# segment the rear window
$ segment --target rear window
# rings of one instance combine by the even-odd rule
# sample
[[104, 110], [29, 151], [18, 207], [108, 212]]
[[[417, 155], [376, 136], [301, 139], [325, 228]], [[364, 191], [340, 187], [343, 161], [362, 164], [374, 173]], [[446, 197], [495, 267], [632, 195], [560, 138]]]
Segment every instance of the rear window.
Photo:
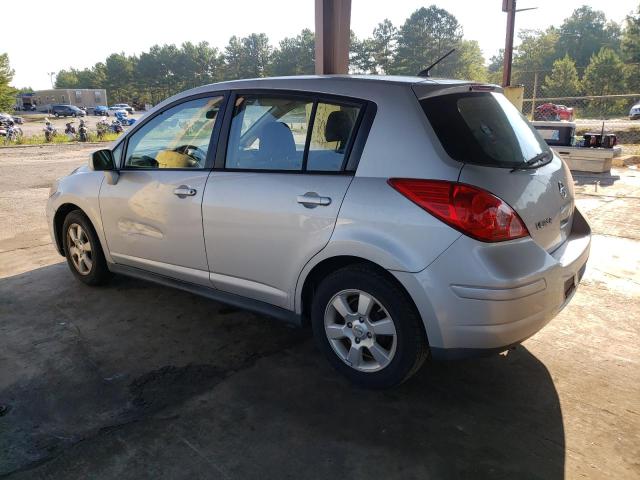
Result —
[[501, 94], [490, 92], [463, 92], [432, 97], [421, 100], [421, 105], [434, 130], [448, 155], [456, 161], [500, 167], [515, 167], [545, 152], [549, 152], [549, 147], [515, 107]]

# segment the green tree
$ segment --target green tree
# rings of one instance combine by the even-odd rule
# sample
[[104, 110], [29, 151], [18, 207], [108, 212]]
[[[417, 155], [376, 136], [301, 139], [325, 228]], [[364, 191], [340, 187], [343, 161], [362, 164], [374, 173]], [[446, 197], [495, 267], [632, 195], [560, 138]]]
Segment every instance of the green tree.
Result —
[[581, 90], [580, 83], [575, 63], [567, 54], [565, 57], [554, 62], [551, 74], [545, 77], [544, 84], [542, 88], [543, 95], [547, 97], [578, 96]]
[[134, 57], [127, 57], [124, 53], [114, 54], [109, 55], [105, 61], [106, 75], [106, 86], [108, 90], [108, 95], [112, 103], [130, 101], [129, 97], [132, 92], [132, 85], [134, 77], [135, 65], [138, 60]]
[[294, 37], [288, 37], [284, 39], [279, 43], [279, 47], [273, 52], [272, 61], [272, 73], [279, 76], [298, 75], [313, 74], [315, 70], [315, 52], [314, 33], [308, 29], [303, 29], [301, 33]]
[[453, 78], [471, 80], [479, 82], [485, 82], [488, 78], [488, 71], [484, 64], [484, 58], [478, 42], [474, 40], [462, 40], [458, 46], [456, 51], [451, 55], [454, 57], [449, 76]]
[[222, 70], [223, 62], [217, 48], [212, 47], [206, 42], [201, 42], [196, 45], [190, 42], [186, 42], [182, 44], [176, 58], [176, 66], [183, 80], [183, 87], [185, 88], [197, 86], [221, 80], [223, 74]]
[[[397, 42], [397, 51], [394, 64], [391, 69], [392, 73], [410, 75], [415, 75], [450, 49], [456, 47], [462, 39], [462, 29], [456, 18], [447, 11], [433, 5], [427, 8], [423, 7], [412, 13], [399, 30]], [[452, 60], [450, 56], [432, 70], [433, 76], [442, 75], [451, 68]]]
[[622, 33], [621, 46], [621, 55], [625, 62], [634, 63], [640, 63], [640, 4], [635, 12], [627, 17], [626, 16], [624, 29]]
[[[623, 71], [625, 80], [626, 92], [631, 93], [637, 94], [640, 90], [640, 64], [635, 63], [631, 64], [625, 65]], [[635, 102], [632, 99], [631, 103]]]
[[[611, 49], [607, 47], [603, 47], [597, 54], [593, 55], [589, 64], [585, 71], [582, 83], [586, 95], [601, 96], [622, 93], [625, 88], [623, 63], [618, 55]], [[587, 108], [590, 114], [600, 116], [606, 116], [612, 114], [620, 114], [624, 109], [625, 101], [617, 101], [609, 99], [595, 99], [588, 102]]]
[[488, 70], [490, 74], [491, 73], [502, 72], [504, 63], [504, 49], [501, 48], [497, 54], [492, 56], [489, 60]]
[[[551, 27], [544, 31], [540, 30], [521, 30], [518, 35], [520, 42], [515, 51], [513, 62], [512, 84], [520, 84], [524, 86], [527, 97], [533, 91], [536, 72], [543, 70], [550, 70], [553, 64], [554, 59], [557, 58], [556, 50], [556, 46], [558, 39], [558, 34], [555, 28]], [[502, 80], [502, 71], [499, 72], [500, 84]], [[541, 82], [543, 78], [539, 77], [538, 81]]]
[[13, 80], [14, 72], [10, 65], [9, 58], [7, 53], [2, 53], [0, 56], [0, 111], [12, 110], [16, 103], [16, 89], [10, 86], [10, 82]]
[[517, 34], [520, 42], [516, 48], [513, 60], [513, 67], [514, 71], [530, 72], [541, 70], [547, 70], [551, 68], [554, 60], [558, 58], [556, 50], [556, 46], [558, 41], [558, 33], [555, 28], [551, 27], [544, 31], [540, 30], [522, 30]]
[[243, 78], [242, 68], [243, 70], [243, 49], [241, 41], [238, 37], [232, 36], [229, 41], [228, 45], [226, 46], [224, 54], [225, 68], [225, 79], [238, 79]]
[[268, 36], [263, 33], [258, 34], [254, 33], [242, 39], [242, 44], [244, 52], [243, 59], [243, 72], [245, 77], [264, 77], [269, 75], [270, 64], [272, 52], [272, 48], [269, 44]]
[[377, 73], [377, 64], [374, 55], [374, 41], [370, 38], [359, 40], [352, 30], [351, 35], [349, 58], [350, 68], [354, 73], [375, 74]]
[[595, 10], [589, 6], [585, 5], [573, 11], [570, 17], [566, 18], [560, 27], [557, 48], [558, 58], [567, 55], [574, 59], [577, 65], [582, 67], [588, 64], [592, 56], [597, 53], [605, 46], [618, 51], [620, 44], [620, 27], [612, 21], [608, 23], [604, 12]]
[[398, 32], [396, 28], [388, 18], [377, 25], [373, 32], [372, 43], [372, 55], [376, 64], [377, 70], [381, 73], [386, 74], [390, 72], [394, 63], [397, 46], [397, 38]]
[[78, 87], [78, 79], [76, 71], [72, 67], [68, 70], [60, 70], [56, 75], [55, 88], [74, 88]]

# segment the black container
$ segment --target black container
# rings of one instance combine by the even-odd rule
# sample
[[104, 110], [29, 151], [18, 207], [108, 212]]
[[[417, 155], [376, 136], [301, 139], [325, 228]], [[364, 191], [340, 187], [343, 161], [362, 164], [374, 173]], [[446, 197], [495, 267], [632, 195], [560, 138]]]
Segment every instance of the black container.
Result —
[[574, 122], [558, 121], [535, 121], [531, 123], [548, 145], [553, 146], [571, 146], [576, 126]]
[[599, 148], [602, 146], [602, 139], [603, 135], [599, 133], [586, 133], [583, 135], [584, 141], [584, 147]]

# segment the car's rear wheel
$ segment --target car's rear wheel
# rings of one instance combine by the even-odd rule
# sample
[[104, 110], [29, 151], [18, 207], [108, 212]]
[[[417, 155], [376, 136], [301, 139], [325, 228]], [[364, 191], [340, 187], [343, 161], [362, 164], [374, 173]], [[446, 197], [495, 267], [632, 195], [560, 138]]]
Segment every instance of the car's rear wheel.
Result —
[[68, 265], [76, 278], [88, 285], [99, 285], [105, 283], [110, 277], [102, 249], [96, 233], [87, 217], [80, 210], [74, 210], [66, 216], [63, 226], [63, 234], [64, 250]]
[[394, 282], [376, 269], [367, 265], [352, 265], [334, 272], [321, 281], [313, 298], [311, 314], [314, 336], [318, 345], [335, 368], [355, 383], [369, 388], [388, 388], [402, 383], [418, 370], [428, 355], [428, 346], [420, 318], [407, 294]]

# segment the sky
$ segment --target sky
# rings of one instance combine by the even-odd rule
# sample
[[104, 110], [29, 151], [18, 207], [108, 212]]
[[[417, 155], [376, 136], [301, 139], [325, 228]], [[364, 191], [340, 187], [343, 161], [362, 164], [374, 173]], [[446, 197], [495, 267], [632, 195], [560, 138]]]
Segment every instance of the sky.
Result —
[[[245, 36], [251, 33], [266, 32], [273, 46], [287, 36], [294, 36], [304, 28], [314, 29], [314, 0], [176, 0], [133, 0], [108, 4], [94, 1], [55, 6], [50, 0], [23, 0], [2, 12], [16, 11], [12, 18], [22, 17], [21, 21], [3, 21], [0, 53], [7, 52], [15, 72], [13, 86], [43, 89], [51, 86], [49, 73], [68, 67], [80, 68], [89, 67], [113, 53], [139, 54], [155, 44], [207, 41], [222, 51], [232, 35]], [[388, 17], [398, 28], [415, 9], [434, 4], [454, 14], [462, 26], [465, 38], [478, 41], [487, 60], [505, 45], [506, 14], [501, 11], [502, 0], [352, 0], [351, 27], [358, 37], [370, 36], [376, 24]], [[608, 19], [619, 22], [639, 5], [640, 0], [518, 0], [518, 8], [539, 7], [535, 10], [518, 13], [516, 20], [516, 29], [544, 29], [551, 25], [558, 25], [577, 8], [584, 4], [606, 12]], [[102, 33], [93, 33], [96, 27], [102, 28]]]

